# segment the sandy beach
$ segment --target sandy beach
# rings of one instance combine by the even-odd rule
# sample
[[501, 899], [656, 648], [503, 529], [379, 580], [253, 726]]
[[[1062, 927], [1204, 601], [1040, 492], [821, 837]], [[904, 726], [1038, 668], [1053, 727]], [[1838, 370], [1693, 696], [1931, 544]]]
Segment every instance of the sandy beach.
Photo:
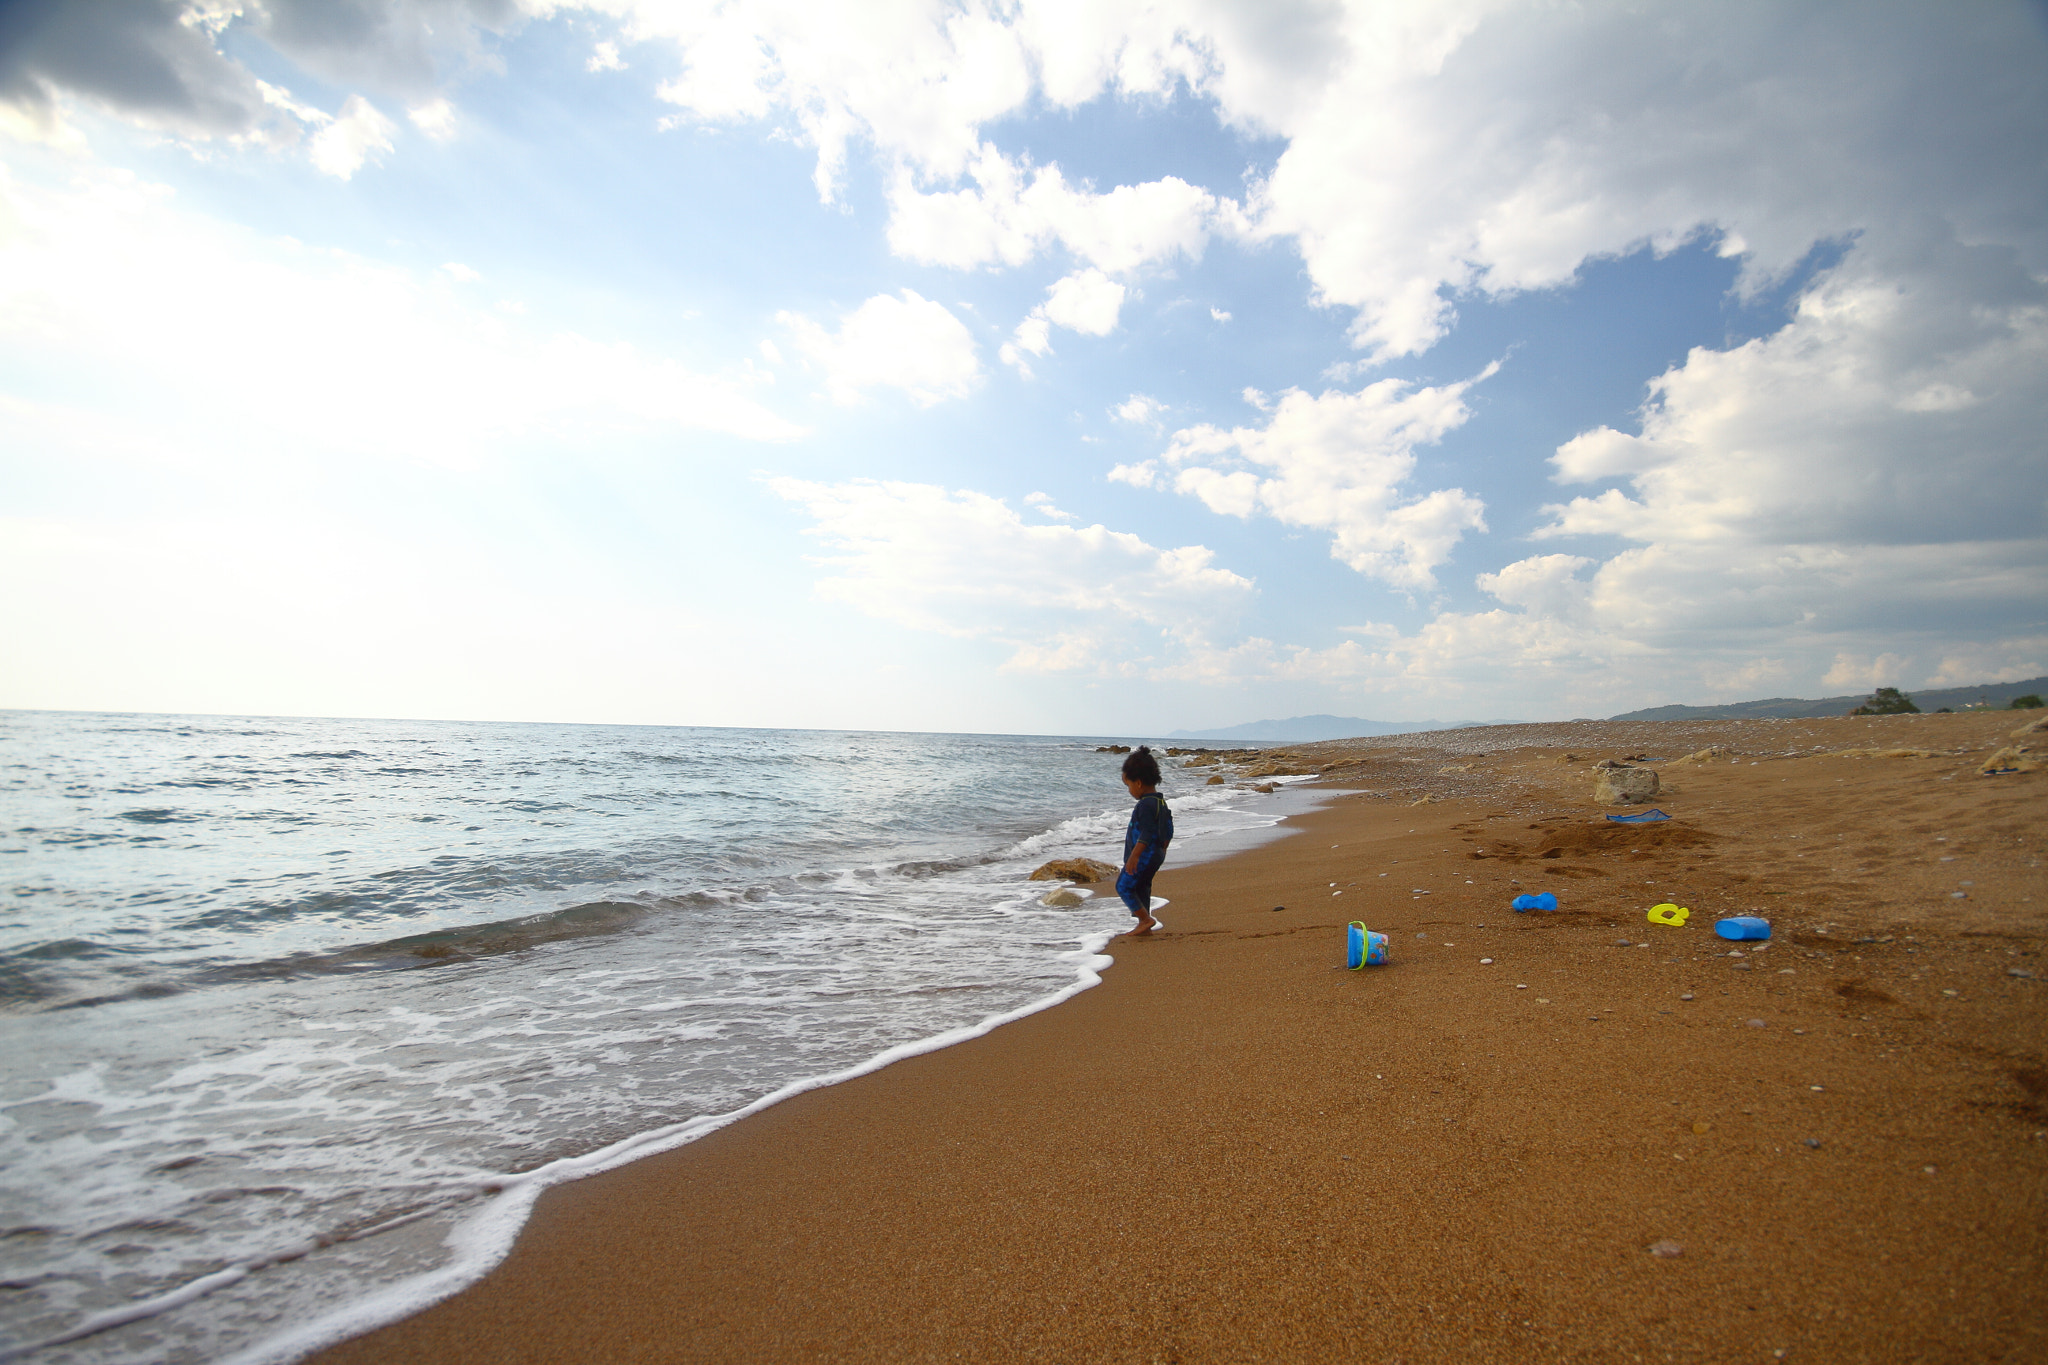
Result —
[[[980, 1039], [790, 1100], [684, 1148], [547, 1193], [506, 1262], [456, 1298], [315, 1357], [324, 1362], [789, 1361], [2036, 1361], [2048, 1353], [2048, 876], [2048, 772], [1978, 777], [1978, 764], [2030, 715], [1998, 712], [1908, 718], [1514, 726], [1291, 747], [1335, 792], [1287, 838], [1217, 862], [1163, 872], [1165, 932], [1116, 945], [1102, 986]], [[1665, 824], [1614, 825], [1592, 800], [1594, 760], [1640, 756], [1660, 774]], [[1343, 971], [1343, 925], [1356, 919], [1391, 937], [1389, 966]], [[1713, 918], [1747, 912], [1773, 921], [1767, 948], [1717, 940]], [[1558, 913], [1512, 913], [1521, 891], [1557, 893]], [[1682, 929], [1645, 921], [1662, 901], [1694, 912]]]

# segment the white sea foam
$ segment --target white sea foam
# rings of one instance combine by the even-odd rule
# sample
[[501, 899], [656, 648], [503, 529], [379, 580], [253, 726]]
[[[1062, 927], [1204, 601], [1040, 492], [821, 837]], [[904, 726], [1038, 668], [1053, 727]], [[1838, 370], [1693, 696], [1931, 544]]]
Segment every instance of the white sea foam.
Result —
[[1103, 931], [1086, 937], [1078, 951], [1064, 956], [1076, 961], [1076, 981], [1057, 992], [973, 1024], [894, 1047], [837, 1073], [795, 1081], [739, 1109], [631, 1137], [584, 1156], [564, 1159], [524, 1175], [506, 1177], [489, 1205], [458, 1224], [449, 1237], [451, 1258], [445, 1266], [347, 1305], [303, 1326], [292, 1328], [228, 1357], [221, 1365], [284, 1365], [316, 1350], [406, 1316], [446, 1298], [482, 1278], [506, 1257], [539, 1195], [551, 1186], [593, 1175], [679, 1147], [791, 1097], [878, 1071], [893, 1063], [985, 1035], [996, 1028], [1058, 1004], [1097, 984], [1114, 959], [1102, 952], [1112, 935]]

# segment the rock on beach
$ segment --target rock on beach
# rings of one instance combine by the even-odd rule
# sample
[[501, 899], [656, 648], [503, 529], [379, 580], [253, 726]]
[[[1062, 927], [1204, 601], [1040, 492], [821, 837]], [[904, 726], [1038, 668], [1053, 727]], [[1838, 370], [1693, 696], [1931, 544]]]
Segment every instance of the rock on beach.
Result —
[[1596, 802], [1609, 805], [1644, 803], [1655, 799], [1659, 792], [1659, 776], [1654, 770], [1628, 767], [1602, 768], [1598, 770], [1594, 794]]
[[1029, 879], [1034, 881], [1065, 880], [1080, 883], [1092, 883], [1112, 879], [1117, 876], [1118, 870], [1114, 865], [1088, 858], [1053, 859], [1034, 871]]

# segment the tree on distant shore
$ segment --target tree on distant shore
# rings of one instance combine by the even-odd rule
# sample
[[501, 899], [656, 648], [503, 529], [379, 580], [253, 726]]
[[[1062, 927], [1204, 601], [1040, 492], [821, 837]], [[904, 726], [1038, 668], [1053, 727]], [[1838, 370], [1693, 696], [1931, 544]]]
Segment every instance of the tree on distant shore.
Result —
[[1880, 687], [1861, 705], [1852, 710], [1849, 714], [1857, 716], [1918, 713], [1919, 709], [1910, 696], [1893, 687]]
[[2026, 694], [2013, 698], [2009, 704], [2008, 709], [2016, 710], [2039, 709], [2045, 705], [2042, 697], [2037, 694]]

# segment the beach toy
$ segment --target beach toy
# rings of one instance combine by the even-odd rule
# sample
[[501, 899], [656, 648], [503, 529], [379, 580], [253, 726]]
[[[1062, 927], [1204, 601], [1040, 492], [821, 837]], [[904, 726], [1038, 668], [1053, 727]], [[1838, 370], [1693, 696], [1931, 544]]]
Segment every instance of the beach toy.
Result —
[[1370, 932], [1362, 922], [1352, 922], [1348, 927], [1347, 967], [1352, 970], [1357, 970], [1369, 965], [1384, 965], [1388, 959], [1388, 940], [1386, 934]]
[[1667, 902], [1650, 908], [1647, 913], [1648, 922], [1677, 927], [1684, 927], [1691, 911]]
[[1670, 820], [1672, 818], [1659, 809], [1653, 808], [1647, 811], [1625, 815], [1609, 815], [1605, 817], [1610, 822], [1634, 824], [1651, 823]]
[[1558, 902], [1554, 893], [1519, 894], [1512, 900], [1512, 909], [1519, 913], [1533, 910], [1544, 911], [1554, 911], [1558, 909]]
[[1741, 941], [1770, 939], [1771, 929], [1768, 920], [1754, 916], [1740, 916], [1721, 919], [1716, 922], [1715, 931], [1718, 936], [1728, 940]]

